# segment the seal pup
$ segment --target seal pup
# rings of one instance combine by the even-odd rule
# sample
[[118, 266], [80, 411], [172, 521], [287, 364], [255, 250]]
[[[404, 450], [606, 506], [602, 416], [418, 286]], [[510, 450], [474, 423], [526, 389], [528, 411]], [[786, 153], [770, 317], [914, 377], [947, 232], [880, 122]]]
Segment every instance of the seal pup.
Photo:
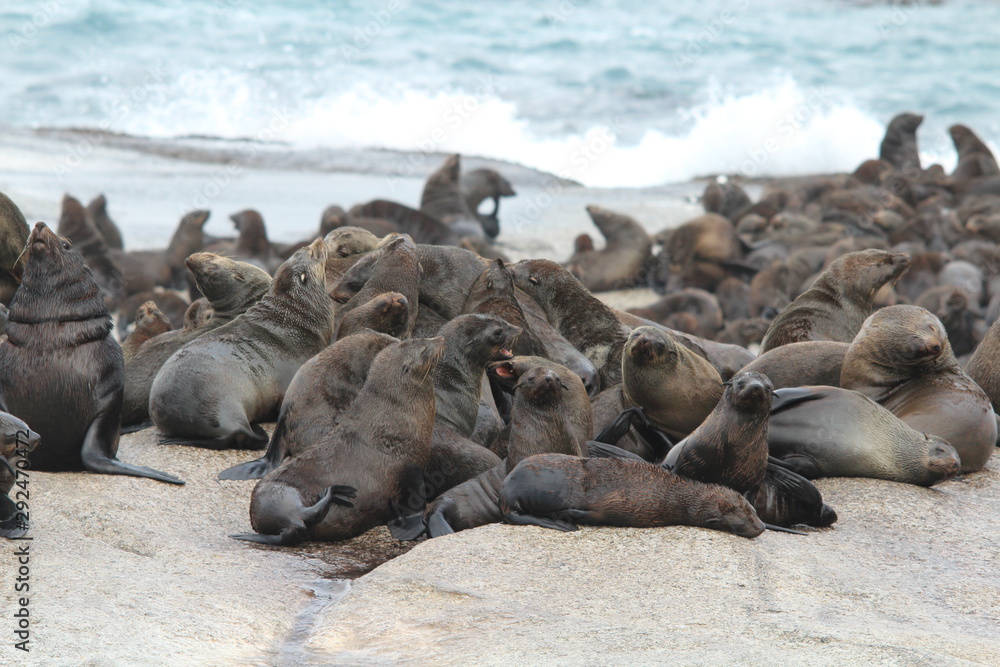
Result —
[[131, 431], [149, 426], [149, 396], [154, 379], [164, 364], [173, 354], [192, 341], [230, 322], [245, 312], [266, 294], [272, 282], [270, 275], [259, 267], [211, 253], [194, 253], [185, 262], [191, 272], [198, 287], [210, 304], [211, 316], [204, 326], [161, 334], [140, 347], [125, 366], [125, 383], [122, 416], [122, 424]]
[[514, 342], [512, 350], [517, 356], [545, 356], [545, 349], [542, 342], [534, 333], [521, 306], [518, 302], [513, 275], [503, 260], [498, 259], [489, 263], [482, 273], [472, 284], [463, 310], [467, 313], [473, 314], [494, 315], [521, 329], [521, 333]]
[[6, 341], [0, 344], [0, 409], [35, 425], [43, 443], [32, 453], [32, 468], [45, 471], [86, 470], [97, 473], [138, 476], [181, 485], [182, 480], [150, 468], [123, 463], [117, 459], [124, 373], [124, 362], [120, 346], [111, 335], [112, 322], [98, 286], [80, 254], [72, 250], [69, 241], [56, 235], [40, 221], [29, 236], [26, 262], [22, 283], [11, 302]]
[[416, 247], [407, 235], [396, 235], [385, 240], [379, 249], [365, 256], [364, 260], [373, 262], [371, 274], [366, 278], [357, 291], [352, 294], [340, 288], [352, 283], [350, 276], [359, 263], [351, 267], [331, 295], [334, 300], [341, 304], [335, 313], [338, 327], [352, 310], [366, 304], [376, 296], [389, 292], [396, 292], [405, 296], [408, 308], [406, 325], [401, 335], [404, 338], [412, 335], [418, 317], [420, 281], [422, 269], [416, 254]]
[[651, 463], [626, 459], [604, 458], [600, 459], [582, 458], [558, 454], [543, 454], [524, 459], [504, 480], [500, 493], [500, 507], [506, 521], [518, 525], [534, 525], [562, 531], [577, 530], [577, 524], [640, 527], [684, 525], [710, 528], [749, 538], [758, 537], [766, 528], [752, 506], [734, 490], [715, 484], [705, 484], [676, 475]]
[[[462, 174], [460, 180], [461, 191], [466, 203], [468, 210], [474, 212], [488, 238], [493, 239], [497, 237], [500, 231], [498, 215], [499, 215], [500, 198], [516, 196], [514, 188], [503, 176], [494, 170], [485, 168], [470, 171]], [[493, 211], [486, 213], [481, 213], [479, 209], [481, 202], [491, 198], [493, 202]]]
[[108, 247], [120, 250], [124, 248], [123, 239], [119, 229], [107, 212], [107, 201], [104, 195], [100, 194], [89, 202], [86, 208], [86, 220], [94, 226], [103, 238]]
[[879, 158], [888, 163], [904, 174], [910, 176], [919, 175], [921, 168], [920, 160], [917, 148], [917, 140], [916, 133], [924, 118], [922, 115], [910, 113], [900, 113], [890, 121], [880, 146]]
[[995, 449], [997, 438], [997, 420], [989, 399], [983, 391], [961, 368], [953, 353], [943, 326], [935, 315], [917, 306], [897, 305], [881, 309], [867, 319], [845, 355], [841, 375], [841, 387], [860, 392], [889, 410], [913, 429], [943, 438], [958, 451], [964, 473], [977, 471], [983, 468]]
[[374, 359], [365, 384], [339, 424], [312, 447], [285, 462], [261, 479], [252, 492], [250, 506], [251, 524], [256, 534], [232, 535], [237, 539], [275, 545], [291, 545], [305, 540], [336, 541], [349, 539], [396, 518], [398, 507], [410, 505], [414, 499], [422, 498], [422, 471], [429, 457], [435, 410], [433, 371], [444, 350], [444, 338], [414, 339], [388, 345]]
[[512, 268], [516, 286], [534, 299], [544, 311], [548, 320], [570, 344], [585, 355], [597, 369], [601, 387], [609, 387], [621, 382], [621, 353], [624, 346], [628, 328], [623, 326], [612, 309], [593, 296], [576, 277], [563, 267], [551, 260], [532, 259], [519, 261]]
[[811, 385], [839, 386], [842, 363], [850, 344], [832, 341], [805, 341], [785, 345], [772, 349], [745, 366], [743, 370], [759, 372], [768, 377], [775, 389]]
[[632, 217], [593, 204], [587, 206], [586, 210], [606, 241], [605, 247], [600, 250], [576, 254], [568, 260], [566, 267], [589, 291], [606, 291], [631, 287], [645, 280], [644, 271], [652, 256], [652, 241], [643, 227]]
[[893, 283], [909, 266], [909, 256], [875, 249], [846, 253], [833, 261], [811, 286], [774, 319], [761, 345], [762, 353], [785, 344], [810, 340], [828, 340], [850, 343], [871, 312], [876, 294], [884, 285]]
[[523, 459], [540, 453], [561, 453], [580, 457], [586, 450], [586, 441], [592, 428], [589, 401], [581, 380], [568, 369], [535, 357], [518, 357], [491, 365], [491, 372], [505, 379], [517, 378], [512, 388], [514, 396], [509, 436], [506, 443], [506, 459], [491, 469], [443, 493], [428, 505], [425, 515], [428, 535], [434, 537], [501, 521], [502, 517], [498, 504], [500, 487], [507, 474]]
[[324, 434], [336, 425], [341, 415], [352, 404], [366, 381], [375, 357], [388, 346], [399, 341], [392, 336], [368, 330], [360, 332], [334, 342], [299, 368], [286, 390], [275, 427], [264, 457], [228, 468], [218, 475], [219, 479], [236, 480], [259, 479], [279, 465], [285, 458], [299, 454], [321, 440]]
[[859, 392], [827, 386], [808, 386], [791, 389], [780, 389], [775, 392], [768, 427], [768, 446], [770, 454], [784, 466], [809, 479], [820, 477], [866, 477], [930, 487], [959, 474], [961, 462], [956, 450], [942, 438], [915, 431], [889, 411]]
[[121, 346], [124, 360], [126, 364], [135, 356], [141, 346], [147, 341], [161, 334], [171, 330], [171, 323], [165, 314], [159, 309], [154, 301], [150, 300], [141, 305], [137, 311], [135, 319], [135, 328], [123, 342]]
[[333, 336], [333, 309], [325, 285], [326, 246], [320, 238], [298, 251], [280, 267], [267, 294], [238, 318], [186, 345], [167, 360], [157, 374], [150, 389], [149, 410], [152, 420], [164, 436], [162, 444], [186, 444], [216, 449], [231, 448], [263, 448], [269, 439], [262, 428], [254, 423], [277, 411], [286, 388], [301, 364], [328, 345]]
[[20, 281], [24, 263], [24, 251], [30, 231], [24, 215], [9, 197], [0, 192], [0, 303], [7, 306]]

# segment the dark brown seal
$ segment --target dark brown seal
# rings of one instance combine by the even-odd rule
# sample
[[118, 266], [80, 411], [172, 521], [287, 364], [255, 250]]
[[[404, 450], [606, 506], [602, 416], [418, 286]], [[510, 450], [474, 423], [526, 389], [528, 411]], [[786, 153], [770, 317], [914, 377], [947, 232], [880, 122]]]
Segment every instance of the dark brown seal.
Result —
[[263, 448], [269, 439], [255, 423], [277, 411], [286, 388], [299, 367], [328, 344], [333, 336], [333, 305], [328, 296], [325, 283], [326, 246], [319, 238], [309, 246], [298, 251], [280, 267], [266, 296], [235, 320], [189, 343], [164, 363], [150, 389], [149, 410], [153, 422], [165, 436], [164, 443], [187, 444], [212, 448]]
[[848, 253], [834, 260], [816, 280], [813, 285], [775, 318], [763, 340], [761, 348], [762, 353], [789, 343], [811, 340], [829, 340], [841, 342], [850, 342], [871, 313], [875, 296], [882, 287], [895, 281], [909, 266], [909, 257], [903, 254], [873, 249]]
[[68, 241], [55, 235], [44, 223], [38, 223], [28, 240], [28, 256], [22, 283], [11, 302], [6, 341], [0, 344], [0, 408], [30, 423], [41, 434], [42, 444], [31, 454], [32, 469], [53, 471], [76, 470], [146, 477], [180, 485], [181, 480], [149, 468], [122, 463], [117, 460], [124, 368], [121, 347], [111, 335], [112, 322], [98, 287], [80, 255], [71, 249]]
[[135, 318], [135, 328], [123, 342], [121, 346], [124, 360], [127, 364], [136, 354], [141, 346], [147, 341], [172, 329], [171, 323], [165, 314], [159, 309], [154, 301], [150, 300], [141, 305], [137, 311]]
[[232, 467], [219, 474], [219, 479], [259, 479], [279, 465], [285, 458], [297, 455], [322, 440], [323, 435], [337, 424], [340, 417], [354, 401], [366, 381], [375, 357], [384, 349], [398, 340], [388, 335], [371, 331], [366, 331], [340, 339], [309, 360], [296, 372], [285, 393], [275, 428], [264, 457]]
[[365, 304], [350, 311], [340, 323], [337, 334], [337, 338], [345, 338], [368, 329], [395, 337], [401, 337], [405, 336], [411, 313], [408, 298], [399, 292], [385, 292], [374, 297]]
[[[385, 239], [379, 249], [365, 256], [351, 267], [331, 295], [334, 300], [341, 304], [336, 311], [337, 327], [352, 310], [368, 303], [374, 297], [389, 292], [396, 292], [405, 296], [408, 308], [406, 325], [400, 337], [408, 337], [413, 333], [418, 314], [421, 268], [413, 241], [406, 235], [394, 235]], [[362, 261], [371, 262], [371, 272], [355, 292], [353, 288], [355, 279], [351, 277]]]
[[[504, 462], [470, 480], [445, 492], [427, 507], [425, 518], [429, 535], [435, 537], [503, 520], [498, 503], [500, 488], [504, 478], [520, 461], [535, 454], [558, 453], [579, 456], [585, 451], [590, 425], [589, 402], [581, 381], [566, 368], [556, 368], [549, 362], [527, 356], [492, 365], [491, 373], [520, 373], [513, 388], [514, 394], [509, 435]], [[575, 423], [572, 417], [580, 412], [581, 406], [586, 412], [583, 424]]]
[[981, 470], [996, 448], [997, 422], [990, 400], [980, 387], [962, 370], [953, 354], [944, 329], [937, 317], [926, 310], [915, 306], [898, 305], [881, 309], [869, 317], [846, 353], [841, 374], [841, 387], [862, 393], [889, 410], [913, 429], [943, 438], [956, 449], [961, 459], [963, 473]]
[[265, 271], [254, 265], [229, 259], [212, 253], [195, 253], [188, 258], [187, 263], [201, 292], [205, 294], [211, 306], [212, 315], [203, 327], [165, 333], [146, 343], [126, 365], [122, 424], [132, 428], [145, 424], [150, 419], [148, 410], [150, 389], [159, 370], [173, 354], [190, 342], [230, 322], [245, 312], [266, 294], [271, 284], [271, 278]]
[[776, 391], [768, 426], [768, 443], [770, 454], [786, 466], [810, 480], [819, 477], [867, 477], [931, 487], [960, 473], [961, 462], [955, 449], [942, 438], [915, 431], [889, 411], [858, 392], [827, 386], [809, 386]]
[[742, 370], [759, 372], [768, 377], [775, 389], [811, 385], [839, 386], [842, 362], [850, 344], [831, 341], [805, 341], [807, 342], [791, 343], [768, 351], [746, 366]]
[[513, 345], [512, 351], [517, 355], [536, 356], [545, 356], [545, 349], [541, 341], [532, 330], [526, 316], [517, 299], [516, 289], [513, 275], [503, 260], [495, 260], [490, 263], [479, 277], [472, 283], [464, 309], [467, 313], [497, 316], [522, 330]]
[[500, 506], [506, 521], [513, 524], [533, 525], [565, 531], [575, 530], [577, 524], [646, 527], [681, 525], [705, 527], [751, 538], [761, 535], [765, 527], [751, 505], [734, 490], [719, 485], [702, 483], [681, 477], [650, 463], [625, 459], [589, 459], [556, 454], [543, 454], [525, 459], [505, 479], [500, 491]]
[[28, 225], [20, 209], [4, 194], [0, 192], [0, 303], [7, 305], [20, 282], [23, 269], [26, 243], [30, 232]]
[[[460, 182], [461, 191], [466, 203], [467, 208], [474, 213], [480, 222], [487, 237], [493, 239], [499, 235], [499, 213], [500, 197], [510, 197], [516, 195], [514, 188], [501, 174], [491, 169], [477, 169], [462, 174]], [[480, 204], [487, 199], [491, 199], [493, 203], [493, 211], [484, 213], [479, 211]]]
[[111, 218], [107, 211], [107, 201], [104, 195], [100, 194], [87, 205], [86, 212], [87, 219], [97, 230], [101, 235], [109, 248], [114, 248], [120, 250], [124, 248], [123, 239], [120, 231], [117, 226]]
[[485, 232], [475, 210], [470, 209], [463, 195], [460, 178], [461, 167], [459, 154], [455, 154], [448, 157], [441, 167], [427, 178], [421, 197], [420, 211], [446, 224], [459, 236], [483, 236]]
[[234, 535], [238, 539], [286, 546], [309, 539], [323, 541], [346, 540], [393, 519], [399, 508], [422, 496], [422, 471], [428, 461], [435, 409], [433, 370], [444, 349], [444, 339], [412, 339], [388, 346], [376, 356], [364, 386], [339, 423], [314, 446], [287, 461], [259, 481], [251, 495], [250, 522], [257, 534]]
[[601, 387], [609, 387], [621, 381], [621, 352], [625, 342], [627, 330], [619, 321], [614, 311], [591, 294], [576, 277], [564, 268], [551, 260], [533, 259], [517, 262], [512, 268], [516, 286], [534, 299], [545, 312], [548, 320], [565, 339], [587, 357], [598, 370]]
[[880, 146], [880, 159], [890, 164], [901, 172], [912, 177], [919, 175], [921, 168], [917, 145], [916, 133], [923, 120], [923, 115], [909, 113], [901, 113], [894, 117], [890, 122]]
[[983, 390], [990, 399], [995, 412], [1000, 410], [1000, 319], [997, 319], [990, 327], [983, 339], [976, 348], [966, 367], [966, 372]]
[[645, 270], [651, 258], [652, 242], [644, 228], [632, 217], [595, 205], [589, 205], [586, 210], [606, 241], [604, 249], [574, 254], [566, 264], [567, 268], [590, 291], [604, 291], [628, 288], [646, 280]]

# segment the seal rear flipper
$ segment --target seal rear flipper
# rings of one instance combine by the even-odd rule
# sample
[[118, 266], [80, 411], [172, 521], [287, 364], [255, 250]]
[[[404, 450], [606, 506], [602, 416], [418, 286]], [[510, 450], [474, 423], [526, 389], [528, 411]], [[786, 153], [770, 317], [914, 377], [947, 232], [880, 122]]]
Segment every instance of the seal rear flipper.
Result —
[[790, 454], [780, 458], [769, 456], [767, 464], [776, 466], [793, 472], [809, 480], [815, 479], [823, 476], [822, 471], [819, 466], [813, 458], [805, 454]]
[[801, 403], [819, 399], [823, 397], [824, 393], [816, 391], [814, 388], [798, 387], [776, 389], [773, 394], [771, 409], [772, 414]]
[[146, 421], [134, 424], [122, 425], [120, 432], [122, 434], [129, 434], [150, 428], [154, 426], [153, 422], [148, 419]]
[[280, 465], [286, 456], [286, 449], [284, 445], [284, 436], [286, 428], [286, 422], [282, 413], [277, 423], [273, 435], [270, 439], [266, 453], [263, 457], [228, 468], [218, 474], [218, 479], [225, 480], [244, 480], [259, 479]]
[[208, 438], [190, 437], [165, 437], [159, 441], [159, 445], [182, 445], [215, 450], [234, 449], [260, 450], [266, 446], [268, 441], [267, 435], [259, 425], [254, 425], [251, 431], [247, 432], [240, 431], [227, 435]]
[[235, 539], [256, 543], [278, 546], [292, 546], [300, 543], [306, 540], [308, 536], [308, 530], [303, 526], [288, 526], [276, 535], [266, 535], [254, 533], [236, 534], [229, 536]]
[[578, 527], [570, 522], [531, 514], [523, 514], [514, 510], [508, 510], [505, 516], [505, 520], [509, 523], [515, 525], [532, 525], [547, 528], [564, 532], [570, 532], [578, 530]]
[[802, 531], [799, 531], [785, 527], [779, 526], [773, 524], [765, 523], [765, 528], [772, 531], [778, 532], [782, 532], [799, 535], [807, 535], [809, 534]]
[[645, 462], [643, 458], [638, 455], [613, 445], [607, 444], [603, 442], [593, 441], [586, 442], [589, 458], [608, 458], [631, 459], [637, 460]]
[[434, 538], [449, 534], [453, 534], [456, 532], [447, 521], [443, 514], [443, 509], [439, 507], [434, 510], [426, 520], [427, 533], [430, 538]]
[[0, 523], [8, 522], [16, 516], [18, 512], [15, 502], [6, 494], [0, 494]]
[[610, 422], [601, 432], [594, 436], [593, 440], [610, 445], [614, 445], [623, 437], [627, 434], [632, 424], [632, 417], [640, 414], [639, 408], [633, 406], [625, 409]]
[[112, 397], [106, 409], [99, 413], [90, 426], [85, 436], [80, 453], [83, 467], [90, 472], [101, 474], [114, 474], [148, 478], [168, 483], [181, 485], [185, 482], [171, 475], [147, 467], [124, 463], [117, 459], [112, 453], [117, 450], [120, 428], [120, 411], [123, 391], [119, 390], [116, 397]]
[[398, 502], [393, 502], [391, 508], [395, 518], [387, 523], [390, 531], [394, 538], [405, 541], [411, 541], [416, 539], [425, 532], [424, 516], [427, 505], [423, 471], [420, 467], [412, 466], [403, 473], [400, 483], [400, 494]]
[[387, 522], [387, 526], [393, 538], [402, 541], [415, 541], [427, 532], [427, 527], [424, 522], [423, 515], [411, 515], [394, 519]]

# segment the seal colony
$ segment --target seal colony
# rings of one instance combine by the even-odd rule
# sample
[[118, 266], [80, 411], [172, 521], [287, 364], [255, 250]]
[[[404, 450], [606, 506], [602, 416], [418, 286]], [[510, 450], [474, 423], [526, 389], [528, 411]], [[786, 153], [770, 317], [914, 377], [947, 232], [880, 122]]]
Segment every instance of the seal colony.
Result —
[[[698, 526], [753, 539], [766, 529], [827, 528], [840, 519], [810, 480], [825, 476], [863, 476], [928, 487], [983, 468], [997, 444], [998, 363], [1000, 172], [988, 148], [964, 125], [951, 129], [960, 164], [950, 176], [937, 165], [921, 168], [917, 150], [918, 114], [902, 114], [890, 124], [876, 158], [851, 173], [771, 180], [756, 203], [734, 180], [706, 184], [703, 216], [651, 235], [640, 219], [598, 206], [586, 207], [605, 244], [583, 233], [561, 263], [539, 257], [510, 264], [491, 242], [502, 237], [500, 199], [517, 195], [514, 186], [493, 169], [463, 173], [459, 155], [450, 156], [429, 178], [418, 206], [379, 199], [352, 207], [326, 206], [315, 238], [287, 246], [269, 241], [265, 219], [252, 208], [231, 214], [238, 236], [212, 239], [203, 232], [208, 210], [185, 214], [166, 250], [128, 251], [103, 194], [86, 206], [67, 194], [57, 235], [41, 222], [31, 232], [13, 200], [0, 196], [4, 250], [0, 299], [10, 310], [0, 354], [0, 404], [7, 429], [27, 432], [34, 468], [133, 475], [181, 484], [166, 473], [117, 460], [120, 429], [156, 428], [170, 446], [267, 449], [263, 456], [219, 473], [226, 484], [254, 483], [246, 531], [232, 537], [279, 547], [310, 540], [341, 541], [383, 524], [399, 539], [423, 539], [497, 521], [572, 531], [579, 525]], [[652, 285], [664, 298], [629, 313], [604, 304], [592, 291]], [[22, 532], [6, 495], [1, 495], [0, 526], [8, 537]], [[113, 334], [112, 315], [134, 327], [122, 350]], [[0, 490], [9, 490], [12, 450], [4, 448]], [[272, 435], [261, 425], [278, 419]]]

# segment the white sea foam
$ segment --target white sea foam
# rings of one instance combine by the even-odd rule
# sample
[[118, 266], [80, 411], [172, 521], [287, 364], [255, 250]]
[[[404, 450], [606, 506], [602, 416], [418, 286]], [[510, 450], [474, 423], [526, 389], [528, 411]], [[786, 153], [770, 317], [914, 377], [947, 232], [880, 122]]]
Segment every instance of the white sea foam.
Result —
[[[502, 99], [488, 79], [474, 91], [429, 93], [401, 87], [386, 92], [363, 85], [292, 104], [280, 99], [258, 100], [251, 80], [231, 76], [224, 83], [192, 73], [171, 85], [178, 90], [162, 95], [163, 102], [124, 119], [124, 131], [156, 136], [176, 135], [180, 118], [185, 132], [222, 137], [258, 137], [288, 142], [300, 148], [383, 148], [420, 152], [452, 152], [508, 160], [564, 176], [594, 187], [636, 187], [683, 181], [706, 174], [721, 173], [770, 176], [850, 171], [867, 158], [876, 157], [884, 126], [873, 114], [823, 88], [805, 88], [786, 76], [761, 90], [747, 94], [730, 94], [711, 86], [707, 102], [692, 108], [665, 111], [664, 125], [681, 128], [673, 134], [659, 129], [645, 129], [637, 143], [626, 143], [619, 138], [623, 122], [615, 118], [575, 136], [540, 137], [511, 101]], [[925, 163], [940, 162], [949, 170], [955, 162], [947, 135], [921, 132]], [[408, 167], [404, 160], [398, 170], [405, 175]]]

